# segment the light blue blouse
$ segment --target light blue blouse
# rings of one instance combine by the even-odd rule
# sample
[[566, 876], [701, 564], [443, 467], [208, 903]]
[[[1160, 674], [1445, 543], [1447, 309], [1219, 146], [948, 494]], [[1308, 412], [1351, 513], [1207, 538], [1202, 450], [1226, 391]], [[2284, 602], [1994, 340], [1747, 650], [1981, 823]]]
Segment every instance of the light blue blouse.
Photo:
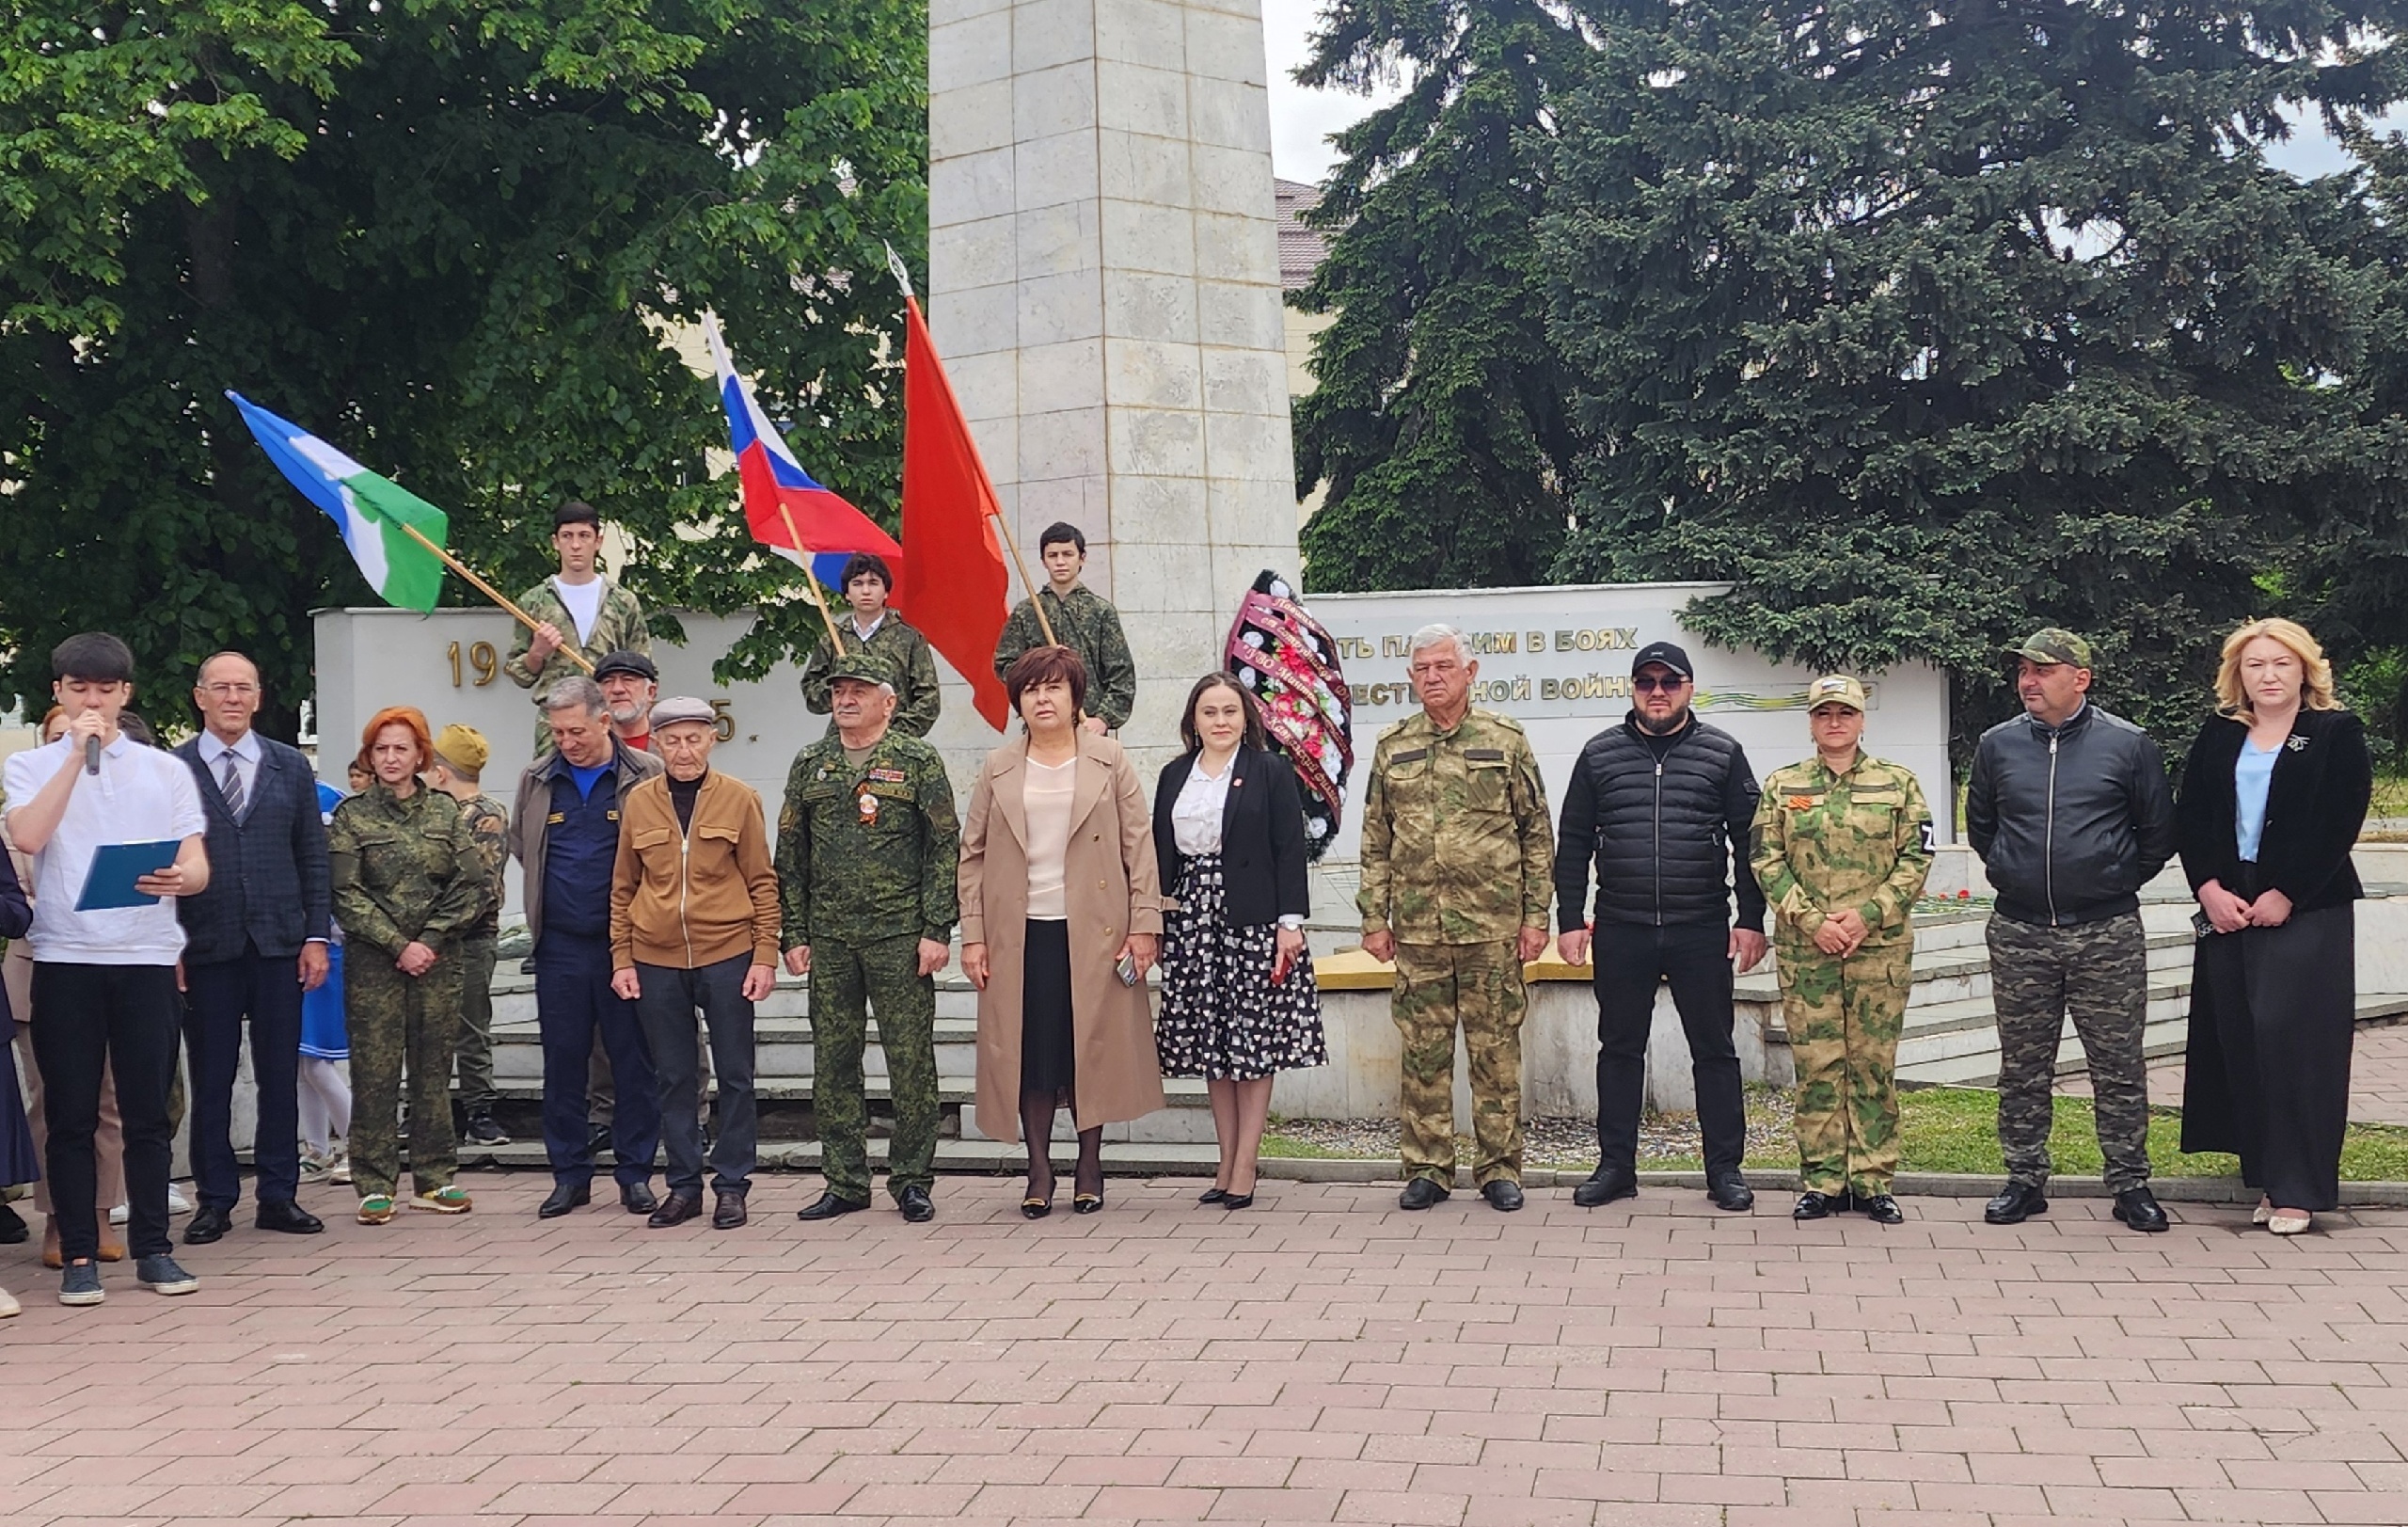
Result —
[[2241, 860], [2255, 863], [2258, 855], [2272, 776], [2282, 749], [2281, 744], [2261, 752], [2245, 739], [2235, 765], [2238, 847]]

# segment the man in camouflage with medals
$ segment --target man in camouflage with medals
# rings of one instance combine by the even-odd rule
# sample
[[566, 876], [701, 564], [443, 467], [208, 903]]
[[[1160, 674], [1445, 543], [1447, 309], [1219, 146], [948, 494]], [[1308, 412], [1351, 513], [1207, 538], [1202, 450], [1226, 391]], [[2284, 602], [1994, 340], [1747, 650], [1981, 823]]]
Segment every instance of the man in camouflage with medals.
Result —
[[1914, 773], [1861, 750], [1866, 694], [1858, 679], [1836, 674], [1814, 680], [1807, 693], [1816, 756], [1778, 770], [1765, 781], [1752, 831], [1751, 866], [1774, 916], [1776, 960], [1798, 1081], [1795, 1118], [1805, 1192], [1793, 1212], [1798, 1220], [1815, 1219], [1853, 1208], [1886, 1225], [1904, 1219], [1891, 1191], [1898, 1159], [1894, 1059], [1911, 978], [1913, 941], [1910, 910], [1931, 867], [1932, 819]]
[[828, 673], [835, 731], [797, 755], [785, 791], [777, 842], [785, 968], [811, 978], [815, 1111], [823, 1150], [824, 1195], [797, 1217], [816, 1221], [868, 1208], [871, 1201], [863, 1061], [869, 1011], [875, 1010], [893, 1091], [895, 1124], [890, 1145], [888, 1187], [907, 1221], [929, 1221], [940, 1102], [934, 1055], [934, 977], [946, 963], [956, 920], [959, 831], [950, 782], [935, 748], [891, 727], [896, 702], [893, 676], [883, 658], [857, 646], [832, 660]]

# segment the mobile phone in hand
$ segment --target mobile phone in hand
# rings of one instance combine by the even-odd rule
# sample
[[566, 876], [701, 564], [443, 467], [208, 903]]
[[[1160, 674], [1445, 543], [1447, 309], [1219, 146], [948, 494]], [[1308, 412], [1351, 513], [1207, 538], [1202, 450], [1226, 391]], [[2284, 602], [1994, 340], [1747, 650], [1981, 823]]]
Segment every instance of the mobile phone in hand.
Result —
[[1124, 986], [1133, 988], [1138, 983], [1140, 977], [1134, 953], [1124, 948], [1116, 962], [1116, 974]]

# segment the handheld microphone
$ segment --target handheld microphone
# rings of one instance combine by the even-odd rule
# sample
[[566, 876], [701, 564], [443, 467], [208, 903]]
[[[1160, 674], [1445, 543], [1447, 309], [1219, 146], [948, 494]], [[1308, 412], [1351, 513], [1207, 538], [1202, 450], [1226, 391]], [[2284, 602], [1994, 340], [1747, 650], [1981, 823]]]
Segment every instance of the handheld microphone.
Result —
[[86, 767], [87, 774], [95, 776], [99, 773], [102, 749], [98, 737], [94, 736], [87, 738], [86, 754]]

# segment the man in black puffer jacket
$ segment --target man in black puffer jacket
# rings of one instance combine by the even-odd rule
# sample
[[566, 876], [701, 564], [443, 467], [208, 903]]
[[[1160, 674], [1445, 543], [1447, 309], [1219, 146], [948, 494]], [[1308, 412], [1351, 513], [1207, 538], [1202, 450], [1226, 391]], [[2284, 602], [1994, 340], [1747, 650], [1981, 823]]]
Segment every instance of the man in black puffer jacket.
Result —
[[[1633, 665], [1634, 708], [1624, 723], [1591, 739], [1574, 768], [1562, 809], [1555, 866], [1561, 959], [1576, 967], [1591, 955], [1589, 867], [1596, 867], [1594, 988], [1599, 1008], [1597, 1069], [1599, 1167], [1574, 1193], [1575, 1203], [1589, 1208], [1637, 1193], [1635, 1165], [1648, 1039], [1658, 981], [1669, 979], [1689, 1045], [1710, 1199], [1722, 1209], [1744, 1212], [1753, 1197], [1740, 1171], [1745, 1146], [1743, 1096], [1734, 1041], [1734, 967], [1750, 970], [1764, 958], [1766, 902], [1750, 866], [1748, 842], [1760, 791], [1740, 743], [1690, 711], [1693, 669], [1684, 649], [1660, 641], [1640, 649]], [[1732, 920], [1733, 881], [1736, 880], [1737, 926]]]
[[1976, 749], [1965, 804], [1968, 835], [1997, 895], [1987, 940], [2001, 1054], [1998, 1131], [2008, 1172], [2007, 1185], [1986, 1207], [1988, 1223], [2012, 1225], [2047, 1209], [2053, 1081], [2063, 1022], [2069, 1013], [2089, 1062], [2097, 1132], [2116, 1218], [2137, 1231], [2162, 1232], [2169, 1222], [2148, 1187], [2147, 1083], [2143, 1048], [2147, 998], [2147, 939], [2138, 912], [2138, 890], [2169, 863], [2178, 841], [2172, 795], [2160, 747], [2136, 726], [2086, 702], [2094, 660], [2087, 641], [2053, 627], [2035, 633], [2013, 651], [2025, 713], [1986, 731]]

